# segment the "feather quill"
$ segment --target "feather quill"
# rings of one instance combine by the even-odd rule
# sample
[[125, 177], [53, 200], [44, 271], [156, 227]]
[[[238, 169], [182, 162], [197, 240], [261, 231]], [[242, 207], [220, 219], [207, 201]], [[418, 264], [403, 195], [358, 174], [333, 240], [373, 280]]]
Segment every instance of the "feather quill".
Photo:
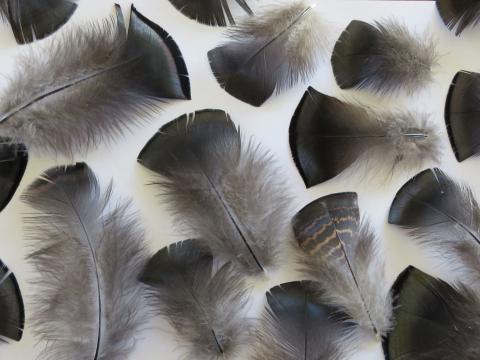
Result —
[[436, 3], [438, 11], [445, 25], [451, 30], [455, 30], [455, 34], [458, 36], [467, 28], [471, 26], [476, 26], [480, 20], [480, 1], [476, 0], [437, 0]]
[[201, 243], [210, 249], [213, 255], [236, 264], [239, 270], [248, 274], [261, 274], [278, 263], [282, 242], [289, 235], [288, 226], [291, 199], [284, 178], [276, 168], [270, 155], [252, 142], [244, 142], [241, 133], [225, 112], [218, 110], [202, 110], [190, 115], [184, 115], [163, 126], [146, 145], [139, 155], [138, 162], [161, 176], [157, 182], [166, 198], [179, 225], [192, 237], [196, 235]]
[[374, 234], [366, 221], [360, 222], [356, 193], [340, 193], [317, 199], [305, 207], [294, 217], [293, 228], [300, 249], [298, 261], [306, 278], [315, 281], [319, 301], [328, 305], [337, 307], [346, 314], [355, 327], [352, 333], [354, 338], [361, 338], [371, 336], [384, 337], [392, 327], [392, 301], [385, 277], [385, 265], [383, 257], [379, 253], [377, 242]]
[[424, 171], [417, 175], [405, 184], [398, 192], [392, 204], [389, 215], [389, 223], [401, 226], [407, 229], [413, 238], [447, 265], [456, 269], [462, 281], [480, 290], [480, 208], [471, 190], [466, 186], [458, 184], [438, 169]]
[[38, 358], [42, 359], [111, 360], [128, 359], [146, 319], [144, 299], [144, 286], [137, 280], [146, 262], [146, 251], [143, 244], [143, 232], [139, 227], [138, 221], [131, 211], [129, 202], [114, 203], [111, 197], [111, 184], [106, 190], [102, 190], [94, 174], [86, 164], [79, 163], [71, 166], [54, 168], [47, 171], [26, 190], [23, 199], [36, 211], [26, 219], [32, 250], [28, 258], [37, 271], [37, 275], [33, 283], [37, 290], [32, 309], [32, 327], [38, 338], [47, 343]]
[[8, 139], [0, 138], [0, 212], [6, 207], [13, 197], [23, 177], [28, 161], [28, 152], [23, 144], [14, 144]]
[[395, 299], [395, 312], [396, 324], [384, 345], [387, 360], [425, 360], [429, 359], [442, 360], [460, 359], [465, 360], [476, 360], [480, 358], [480, 297], [462, 284], [452, 286], [413, 267], [408, 267], [398, 278], [393, 288]]
[[273, 8], [267, 8], [253, 17], [246, 18], [227, 32], [228, 41], [212, 50], [208, 54], [212, 70], [219, 84], [230, 94], [240, 100], [255, 106], [261, 106], [275, 91], [279, 92], [288, 89], [300, 81], [306, 81], [315, 71], [320, 55], [326, 52], [328, 44], [328, 30], [313, 7], [303, 0], [295, 0]]
[[426, 164], [437, 162], [440, 154], [440, 138], [427, 115], [413, 112], [381, 112], [370, 108], [344, 102], [318, 92], [310, 87], [304, 95], [292, 119], [290, 127], [290, 145], [294, 160], [307, 188], [328, 180], [340, 174], [348, 168], [357, 176], [363, 174], [379, 174], [383, 168], [392, 176], [398, 171], [417, 170]]
[[[235, 20], [230, 9], [229, 0], [169, 0], [178, 10], [188, 17], [201, 23], [214, 26], [225, 26], [228, 24], [235, 24]], [[234, 0], [247, 14], [252, 15], [253, 13], [246, 0]]]
[[345, 358], [344, 345], [340, 342], [344, 338], [347, 325], [343, 321], [341, 314], [335, 309], [317, 302], [316, 298], [311, 290], [312, 286], [310, 282], [297, 282], [284, 283], [271, 289], [266, 295], [268, 304], [264, 312], [262, 322], [256, 334], [256, 340], [254, 344], [252, 360], [318, 360], [322, 359], [331, 360], [340, 360]]
[[178, 47], [166, 32], [132, 8], [129, 31], [126, 39], [121, 10], [117, 5], [118, 24], [113, 20], [66, 32], [62, 38], [52, 41], [47, 53], [40, 56], [28, 55], [20, 60], [18, 69], [0, 99], [0, 135], [25, 143], [27, 148], [64, 154], [71, 156], [78, 152], [84, 153], [104, 141], [111, 141], [138, 122], [140, 117], [152, 113], [160, 98], [189, 99], [190, 93], [186, 67]]
[[430, 35], [426, 34], [422, 36], [409, 32], [405, 25], [401, 24], [395, 20], [377, 22], [373, 25], [354, 19], [348, 26], [341, 35], [334, 48], [332, 59], [332, 64], [335, 77], [338, 84], [342, 89], [356, 88], [372, 90], [377, 93], [390, 93], [403, 89], [410, 93], [419, 89], [428, 83], [433, 79], [432, 70], [437, 58], [436, 43]]
[[247, 303], [247, 289], [243, 281], [237, 274], [229, 262], [214, 272], [212, 255], [201, 248], [195, 240], [188, 240], [168, 246], [153, 256], [146, 266], [140, 278], [141, 281], [150, 286], [150, 298], [153, 305], [161, 315], [165, 316], [177, 333], [179, 342], [185, 350], [186, 358], [197, 360], [210, 360], [232, 358], [249, 338], [250, 326], [245, 310]]
[[0, 259], [0, 342], [11, 340], [20, 341], [22, 337], [25, 319], [24, 303], [20, 289], [16, 279], [14, 275]]

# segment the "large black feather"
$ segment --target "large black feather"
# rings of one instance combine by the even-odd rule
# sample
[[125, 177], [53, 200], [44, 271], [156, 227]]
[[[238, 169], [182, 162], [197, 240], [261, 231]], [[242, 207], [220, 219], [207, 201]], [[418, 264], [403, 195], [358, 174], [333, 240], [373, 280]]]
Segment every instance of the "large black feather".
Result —
[[452, 81], [446, 102], [445, 113], [445, 120], [450, 141], [452, 147], [457, 160], [461, 162], [469, 157], [477, 155], [480, 151], [480, 126], [478, 123], [480, 120], [480, 74], [471, 72], [462, 71], [457, 73]]
[[462, 285], [452, 286], [413, 267], [408, 267], [398, 278], [393, 287], [395, 299], [394, 313], [395, 311], [396, 324], [384, 345], [388, 360], [478, 360], [480, 356], [480, 300], [479, 296]]
[[446, 26], [451, 30], [455, 30], [455, 34], [458, 36], [468, 27], [477, 25], [480, 20], [480, 0], [437, 0], [436, 2], [437, 8], [442, 19]]
[[9, 339], [19, 342], [22, 337], [25, 319], [24, 307], [23, 300], [18, 283], [14, 275], [0, 259], [0, 341], [7, 339]]
[[23, 177], [28, 161], [28, 152], [23, 144], [12, 144], [9, 139], [0, 138], [0, 211], [2, 211], [8, 204], [14, 195]]
[[247, 297], [246, 286], [239, 276], [234, 272], [229, 264], [224, 265], [218, 270], [214, 272], [212, 255], [200, 248], [195, 240], [188, 240], [168, 246], [156, 253], [151, 259], [139, 279], [150, 286], [150, 297], [155, 310], [165, 317], [177, 332], [178, 341], [184, 349], [188, 359], [197, 360], [207, 360], [231, 358], [244, 343], [249, 334], [250, 323], [245, 316], [245, 307], [247, 303]]

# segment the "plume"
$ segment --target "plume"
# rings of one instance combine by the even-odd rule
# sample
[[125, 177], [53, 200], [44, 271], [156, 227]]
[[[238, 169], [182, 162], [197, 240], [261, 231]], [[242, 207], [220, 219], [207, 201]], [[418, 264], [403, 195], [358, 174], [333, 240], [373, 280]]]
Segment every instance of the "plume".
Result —
[[478, 141], [480, 137], [480, 129], [472, 119], [475, 118], [480, 111], [480, 74], [476, 73], [461, 71], [456, 74], [452, 82], [447, 98], [445, 112], [445, 119], [450, 142], [457, 160], [460, 162], [472, 156], [476, 156], [480, 151], [480, 145]]
[[218, 110], [202, 110], [190, 115], [184, 115], [163, 126], [146, 145], [140, 154], [138, 159], [141, 164], [161, 175], [156, 182], [161, 188], [179, 225], [191, 236], [197, 235], [200, 242], [211, 251], [213, 255], [234, 263], [241, 272], [249, 274], [261, 274], [278, 264], [283, 240], [289, 236], [290, 196], [284, 178], [274, 165], [274, 161], [270, 155], [252, 142], [245, 142], [240, 132], [225, 112]]
[[387, 360], [417, 360], [424, 359], [447, 360], [455, 359], [470, 360], [477, 360], [480, 356], [480, 297], [462, 284], [452, 286], [413, 267], [408, 267], [398, 278], [393, 288], [395, 299], [395, 310], [396, 324], [384, 345]]
[[455, 33], [458, 37], [468, 26], [476, 26], [480, 20], [480, 4], [478, 0], [437, 0], [436, 3], [438, 11], [445, 25], [451, 30], [455, 30]]
[[13, 197], [23, 177], [28, 161], [28, 153], [24, 145], [11, 143], [10, 139], [0, 138], [0, 212], [6, 207]]
[[414, 112], [399, 112], [378, 111], [364, 106], [343, 102], [335, 98], [323, 94], [310, 87], [304, 95], [293, 116], [290, 127], [290, 145], [294, 160], [307, 188], [328, 180], [350, 168], [350, 172], [356, 176], [371, 174], [377, 174], [386, 169], [391, 176], [398, 172], [412, 170], [418, 170], [425, 164], [437, 162], [440, 154], [440, 140], [435, 127], [431, 123], [428, 115]]
[[32, 250], [28, 258], [37, 274], [32, 283], [36, 288], [35, 300], [32, 305], [32, 327], [38, 339], [46, 343], [38, 359], [71, 360], [94, 360], [128, 359], [146, 319], [144, 305], [144, 287], [137, 279], [146, 263], [146, 253], [143, 243], [143, 232], [130, 208], [130, 203], [125, 201], [114, 202], [111, 198], [111, 185], [102, 191], [94, 174], [86, 164], [79, 163], [66, 167], [52, 168], [46, 172], [27, 189], [23, 196], [24, 201], [34, 209], [34, 213], [25, 218]]
[[311, 290], [312, 284], [308, 282], [301, 282], [297, 281], [283, 284], [270, 289], [266, 296], [268, 304], [264, 312], [261, 326], [257, 332], [256, 340], [254, 344], [252, 360], [297, 360], [301, 359], [308, 360], [337, 360], [344, 359], [346, 354], [343, 349], [345, 345], [341, 341], [348, 326], [344, 323], [342, 317], [336, 309], [317, 302], [315, 297]]
[[227, 32], [228, 40], [208, 53], [212, 70], [219, 84], [230, 94], [238, 99], [254, 106], [260, 106], [275, 92], [280, 92], [293, 86], [300, 81], [305, 81], [315, 72], [320, 55], [326, 52], [328, 44], [328, 29], [314, 9], [303, 0], [294, 0], [272, 8], [266, 8], [255, 16], [246, 18]]
[[480, 289], [480, 208], [471, 190], [466, 186], [458, 184], [438, 169], [423, 171], [405, 184], [398, 192], [392, 204], [389, 215], [389, 223], [405, 227], [414, 238], [418, 242], [440, 259], [448, 266], [454, 266], [464, 282]]
[[[214, 26], [226, 26], [227, 22], [231, 24], [236, 24], [229, 5], [230, 0], [169, 0], [178, 10], [188, 17], [201, 23]], [[246, 0], [234, 0], [247, 14], [252, 15], [253, 13]]]
[[151, 113], [160, 98], [188, 99], [190, 95], [186, 68], [178, 48], [170, 36], [163, 30], [132, 8], [128, 37], [126, 37], [121, 10], [117, 5], [118, 24], [112, 20], [67, 32], [49, 44], [48, 53], [28, 55], [18, 60], [20, 65], [0, 99], [0, 135], [25, 143], [28, 148], [70, 155], [80, 152], [84, 153], [102, 141], [111, 141], [139, 122], [140, 117]]
[[392, 302], [389, 290], [386, 284], [384, 259], [379, 252], [376, 238], [370, 227], [366, 221], [360, 222], [356, 193], [340, 193], [317, 199], [298, 212], [293, 221], [293, 227], [296, 238], [301, 250], [298, 261], [306, 278], [315, 281], [319, 300], [323, 303], [337, 307], [346, 314], [355, 327], [353, 336], [357, 339], [374, 335], [378, 337], [384, 337], [392, 326]]
[[0, 259], [0, 343], [9, 339], [16, 341], [20, 341], [22, 337], [25, 319], [24, 305], [22, 295], [16, 279], [14, 275]]
[[341, 35], [334, 48], [332, 59], [332, 64], [335, 77], [338, 84], [342, 89], [357, 88], [368, 89], [378, 93], [391, 93], [401, 89], [411, 93], [421, 88], [432, 80], [432, 68], [436, 63], [437, 53], [435, 40], [428, 34], [421, 35], [410, 32], [406, 26], [395, 20], [389, 20], [377, 22], [373, 25], [354, 19], [348, 26]]
[[187, 240], [162, 249], [150, 259], [139, 280], [150, 286], [150, 300], [160, 314], [166, 317], [173, 328], [177, 331], [178, 341], [185, 350], [186, 358], [198, 360], [210, 360], [232, 358], [249, 338], [250, 326], [246, 317], [245, 308], [247, 304], [247, 287], [228, 262], [216, 271], [213, 270], [213, 257], [193, 240]]

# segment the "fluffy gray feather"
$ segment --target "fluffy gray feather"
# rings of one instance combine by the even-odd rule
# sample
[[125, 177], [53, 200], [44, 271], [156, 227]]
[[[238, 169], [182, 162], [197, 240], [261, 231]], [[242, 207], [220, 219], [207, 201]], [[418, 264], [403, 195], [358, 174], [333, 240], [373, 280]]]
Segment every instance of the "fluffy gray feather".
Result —
[[28, 258], [37, 272], [32, 284], [36, 289], [33, 305], [31, 325], [38, 339], [45, 342], [45, 346], [38, 358], [48, 360], [90, 360], [95, 359], [110, 360], [128, 359], [146, 319], [144, 299], [144, 286], [137, 279], [146, 261], [146, 253], [143, 243], [143, 232], [139, 227], [138, 221], [132, 213], [128, 202], [115, 204], [110, 198], [111, 186], [102, 192], [93, 172], [84, 163], [71, 166], [54, 168], [46, 172], [27, 189], [22, 198], [36, 211], [26, 218], [27, 227], [32, 251]]
[[266, 269], [276, 265], [282, 246], [282, 241], [289, 236], [288, 225], [291, 198], [283, 176], [277, 169], [274, 161], [270, 155], [252, 142], [244, 141], [240, 132], [225, 112], [217, 110], [198, 111], [191, 115], [184, 115], [162, 127], [148, 143], [139, 156], [139, 162], [162, 176], [157, 181], [178, 223], [190, 237], [197, 237], [214, 255], [235, 263], [242, 272], [249, 274], [263, 273]]

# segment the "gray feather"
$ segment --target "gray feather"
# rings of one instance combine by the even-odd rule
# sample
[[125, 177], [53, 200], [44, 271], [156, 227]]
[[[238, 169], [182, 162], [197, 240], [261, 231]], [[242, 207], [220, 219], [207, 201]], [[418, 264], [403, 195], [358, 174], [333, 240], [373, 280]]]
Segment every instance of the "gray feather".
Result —
[[146, 319], [144, 303], [144, 286], [136, 280], [146, 262], [146, 254], [143, 242], [143, 232], [139, 227], [138, 221], [132, 213], [128, 202], [115, 204], [110, 198], [111, 186], [102, 192], [93, 172], [84, 163], [66, 167], [53, 168], [45, 173], [26, 190], [23, 199], [36, 211], [26, 218], [27, 227], [32, 251], [28, 258], [37, 272], [32, 284], [37, 289], [32, 306], [32, 327], [38, 339], [45, 342], [45, 346], [38, 358], [49, 360], [93, 360], [128, 359], [138, 337], [138, 333]]
[[7, 4], [8, 0], [0, 0], [0, 20], [7, 20], [8, 10]]

